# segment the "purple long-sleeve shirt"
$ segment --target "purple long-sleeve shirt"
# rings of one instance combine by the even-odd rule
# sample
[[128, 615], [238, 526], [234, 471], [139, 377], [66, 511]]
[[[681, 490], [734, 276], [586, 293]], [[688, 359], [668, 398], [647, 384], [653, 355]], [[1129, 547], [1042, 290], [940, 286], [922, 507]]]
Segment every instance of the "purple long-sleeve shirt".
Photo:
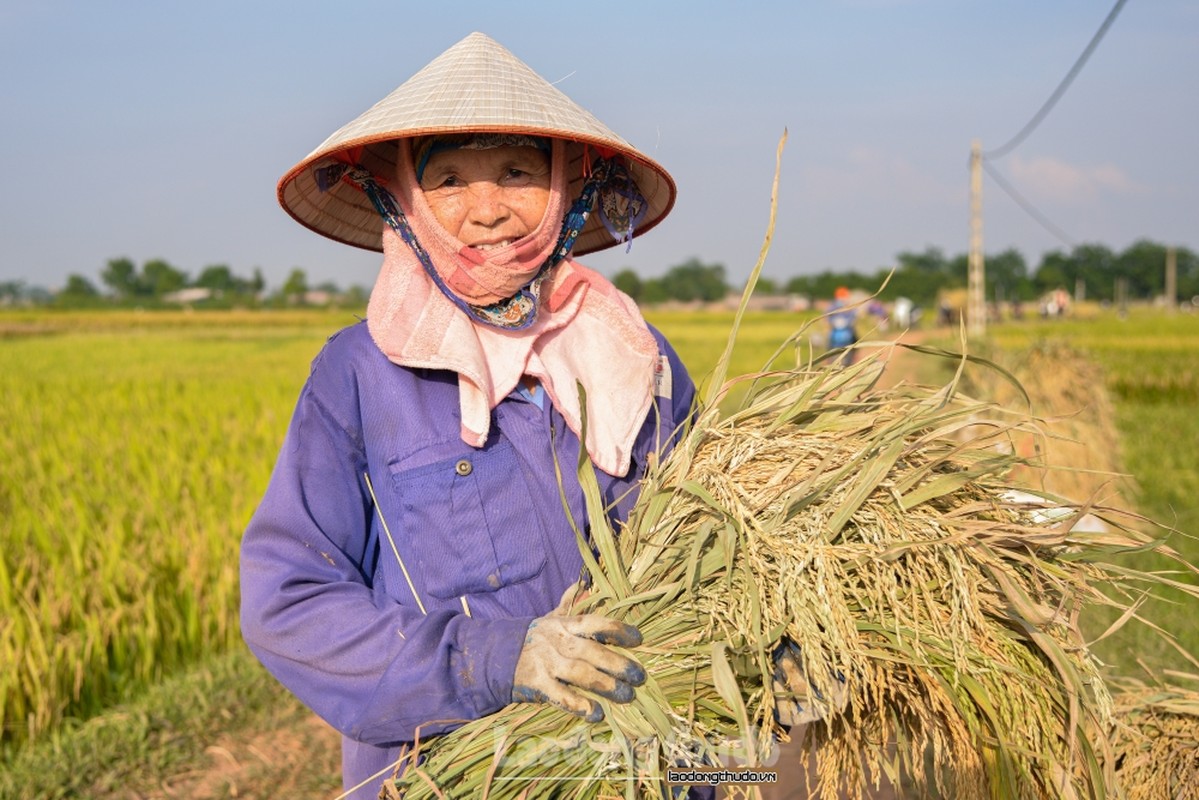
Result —
[[[494, 712], [511, 702], [513, 675], [529, 622], [553, 609], [565, 589], [580, 577], [582, 566], [576, 536], [566, 516], [555, 465], [556, 457], [571, 514], [582, 530], [586, 519], [583, 496], [575, 474], [580, 442], [548, 401], [539, 405], [514, 392], [495, 408], [486, 446], [477, 449], [461, 441], [457, 375], [451, 372], [400, 367], [385, 359], [361, 322], [334, 335], [313, 362], [265, 496], [245, 532], [241, 551], [242, 631], [253, 652], [284, 685], [343, 734], [343, 781], [348, 789], [394, 763], [404, 743]], [[651, 453], [666, 451], [677, 427], [690, 413], [695, 389], [677, 355], [658, 331], [652, 331], [672, 372], [636, 440], [630, 474], [620, 479], [595, 471], [615, 521], [627, 516]], [[377, 797], [384, 774], [350, 796], [355, 799]]]

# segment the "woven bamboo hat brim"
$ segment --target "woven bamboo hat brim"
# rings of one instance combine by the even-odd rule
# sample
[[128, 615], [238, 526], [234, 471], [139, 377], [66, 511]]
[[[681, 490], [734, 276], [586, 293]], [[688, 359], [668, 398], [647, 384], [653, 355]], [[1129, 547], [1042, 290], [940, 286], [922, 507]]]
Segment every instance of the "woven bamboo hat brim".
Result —
[[[584, 166], [598, 155], [624, 154], [630, 172], [647, 202], [648, 212], [634, 233], [638, 236], [658, 224], [673, 207], [677, 186], [666, 170], [609, 129], [496, 42], [482, 33], [472, 33], [436, 58], [397, 89], [330, 137], [280, 179], [277, 191], [281, 205], [298, 222], [330, 239], [381, 252], [382, 220], [363, 191], [345, 180], [321, 192], [313, 170], [339, 162], [360, 164], [387, 185], [395, 174], [396, 139], [438, 133], [487, 132], [517, 132], [566, 139], [570, 198], [577, 196], [582, 187]], [[572, 248], [575, 255], [598, 251], [617, 242], [593, 213]]]

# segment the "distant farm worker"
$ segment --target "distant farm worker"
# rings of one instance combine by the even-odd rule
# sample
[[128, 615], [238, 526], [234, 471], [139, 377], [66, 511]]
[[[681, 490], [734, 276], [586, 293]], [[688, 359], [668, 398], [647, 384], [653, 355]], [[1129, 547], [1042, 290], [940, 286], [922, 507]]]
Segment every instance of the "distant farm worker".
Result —
[[573, 525], [586, 530], [586, 501], [572, 466], [586, 449], [614, 523], [626, 519], [648, 464], [668, 450], [692, 411], [695, 387], [670, 344], [608, 280], [570, 257], [630, 241], [663, 221], [677, 194], [671, 176], [485, 35], [471, 34], [321, 145], [282, 178], [278, 191], [282, 206], [301, 224], [337, 241], [383, 253], [364, 321], [333, 335], [313, 363], [264, 498], [245, 532], [241, 554], [242, 628], [251, 649], [275, 676], [343, 735], [343, 778], [348, 798], [374, 798], [408, 742], [444, 732], [515, 702], [548, 703], [595, 722], [603, 715], [592, 694], [627, 703], [646, 676], [640, 664], [612, 646], [637, 647], [639, 630], [604, 616], [566, 616], [555, 608], [584, 571]]
[[[842, 286], [835, 289], [834, 300], [829, 309], [827, 317], [829, 328], [828, 346], [832, 349], [838, 349], [850, 347], [858, 341], [856, 326], [856, 308], [851, 305], [851, 293], [847, 287]], [[841, 363], [848, 364], [853, 363], [855, 353], [849, 349], [841, 359]]]

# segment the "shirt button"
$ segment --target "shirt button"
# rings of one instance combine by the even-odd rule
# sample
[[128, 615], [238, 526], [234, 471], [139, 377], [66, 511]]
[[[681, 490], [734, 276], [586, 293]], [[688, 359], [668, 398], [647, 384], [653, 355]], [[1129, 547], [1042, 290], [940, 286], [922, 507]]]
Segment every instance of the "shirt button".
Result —
[[467, 476], [471, 474], [473, 470], [472, 464], [469, 460], [463, 459], [458, 461], [455, 467], [456, 473], [460, 476]]

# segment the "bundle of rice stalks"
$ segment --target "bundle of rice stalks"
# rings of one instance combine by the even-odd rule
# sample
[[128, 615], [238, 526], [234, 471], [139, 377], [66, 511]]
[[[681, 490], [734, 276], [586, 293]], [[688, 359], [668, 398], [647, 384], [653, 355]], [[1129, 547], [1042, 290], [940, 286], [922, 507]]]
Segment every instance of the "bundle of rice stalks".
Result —
[[[419, 746], [420, 761], [389, 788], [391, 796], [422, 797], [488, 786], [493, 798], [551, 790], [561, 797], [662, 796], [668, 767], [767, 763], [780, 728], [776, 723], [772, 652], [784, 637], [799, 644], [814, 703], [844, 695], [844, 704], [828, 703], [826, 720], [808, 727], [823, 795], [864, 792], [882, 776], [922, 778], [925, 752], [935, 755], [938, 790], [956, 797], [1106, 797], [1112, 781], [1103, 739], [1089, 734], [1110, 728], [1111, 699], [1077, 626], [1085, 605], [1113, 603], [1094, 586], [1154, 578], [1106, 569], [1101, 561], [1112, 551], [1146, 545], [1135, 531], [1089, 533], [1070, 529], [1082, 509], [1069, 513], [1009, 500], [1003, 475], [1018, 459], [991, 446], [1016, 424], [994, 422], [990, 435], [961, 443], [960, 430], [977, 424], [986, 408], [954, 397], [951, 388], [875, 388], [886, 355], [877, 353], [848, 368], [799, 370], [762, 379], [741, 410], [722, 418], [710, 404], [670, 457], [650, 473], [637, 506], [618, 538], [607, 528], [602, 510], [590, 520], [598, 559], [588, 556], [593, 590], [571, 610], [615, 616], [641, 628], [645, 643], [632, 654], [646, 667], [650, 679], [629, 706], [604, 703], [606, 722], [594, 727], [550, 707], [515, 706]], [[601, 506], [588, 463], [579, 472]]]
[[1031, 462], [1014, 468], [1010, 480], [1079, 501], [1101, 495], [1105, 505], [1127, 508], [1134, 491], [1130, 477], [1121, 475], [1120, 446], [1113, 405], [1108, 394], [1103, 370], [1095, 362], [1062, 340], [1043, 339], [1019, 349], [993, 352], [975, 351], [1003, 366], [1018, 381], [1018, 387], [995, 370], [975, 369], [964, 371], [961, 391], [1003, 407], [1017, 407], [1024, 404], [1039, 417], [1048, 421], [1044, 436], [1020, 435], [1013, 439], [1014, 450]]
[[[774, 653], [782, 641], [797, 644], [809, 686], [803, 703], [822, 709], [825, 718], [806, 727], [804, 742], [815, 754], [818, 797], [862, 796], [886, 775], [896, 784], [905, 773], [921, 790], [963, 798], [1102, 798], [1114, 787], [1103, 731], [1111, 724], [1111, 698], [1078, 629], [1078, 614], [1088, 604], [1118, 604], [1097, 590], [1160, 579], [1103, 565], [1110, 552], [1149, 545], [1143, 535], [1113, 523], [1104, 533], [1072, 530], [1084, 510], [1014, 501], [1004, 477], [1020, 458], [993, 444], [1027, 425], [1024, 419], [991, 419], [987, 405], [955, 395], [954, 386], [879, 388], [887, 353], [877, 350], [849, 368], [809, 367], [726, 382], [719, 366], [699, 415], [668, 458], [650, 470], [632, 515], [618, 537], [609, 527], [591, 465], [583, 458], [578, 473], [588, 495], [590, 541], [578, 532], [592, 587], [569, 611], [607, 614], [639, 627], [645, 640], [631, 655], [645, 666], [649, 679], [627, 706], [600, 701], [606, 718], [594, 726], [549, 706], [516, 705], [415, 746], [382, 793], [386, 798], [463, 797], [670, 797], [672, 768], [770, 765], [783, 729], [774, 712], [787, 697], [776, 693]], [[736, 384], [752, 384], [740, 409], [722, 415], [719, 401]], [[930, 752], [937, 768], [926, 778], [923, 763]], [[755, 794], [753, 787], [732, 787], [732, 793]]]
[[[1199, 798], [1199, 691], [1158, 681], [1154, 686], [1124, 680], [1115, 696], [1115, 721], [1111, 731], [1113, 768], [1128, 800], [1157, 800], [1161, 798]], [[1199, 675], [1184, 676], [1199, 688]]]

